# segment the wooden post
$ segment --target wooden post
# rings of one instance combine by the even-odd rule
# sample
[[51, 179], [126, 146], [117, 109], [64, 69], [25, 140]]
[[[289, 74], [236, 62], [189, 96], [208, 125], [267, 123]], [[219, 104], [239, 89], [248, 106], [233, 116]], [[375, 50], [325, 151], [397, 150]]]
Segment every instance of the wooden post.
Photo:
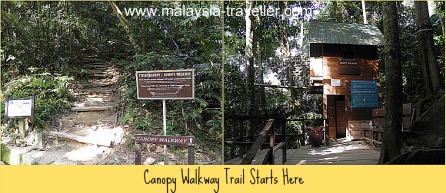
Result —
[[29, 129], [33, 129], [34, 123], [34, 115], [35, 99], [35, 93], [32, 94], [31, 103], [32, 103], [31, 106], [32, 106], [31, 111], [31, 118], [30, 122], [31, 124], [31, 128]]
[[285, 143], [285, 145], [283, 145], [282, 150], [282, 164], [285, 164], [287, 158], [286, 151], [286, 147], [287, 143], [286, 139], [287, 123], [286, 119], [283, 119], [282, 124], [282, 138], [283, 140], [281, 141]]
[[135, 143], [135, 165], [141, 165], [141, 144], [139, 143]]
[[[232, 158], [233, 158], [235, 153], [235, 149], [233, 148], [235, 148], [234, 144], [231, 144], [229, 150], [230, 148], [230, 153], [229, 157]], [[224, 127], [228, 126], [227, 125], [228, 119], [225, 118], [224, 121]], [[231, 137], [233, 137], [232, 135]]]
[[8, 118], [7, 113], [8, 111], [9, 95], [6, 95], [5, 102], [5, 110], [4, 119], [4, 123], [7, 123]]
[[1, 126], [0, 129], [0, 165], [2, 165], [2, 147], [3, 145], [2, 142], [3, 144], [2, 139], [2, 130], [3, 130]]
[[[244, 133], [244, 121], [241, 119], [239, 123], [240, 123], [239, 134], [240, 140], [243, 141]], [[239, 149], [239, 158], [242, 159], [243, 159], [244, 149], [244, 147], [240, 146]]]
[[[167, 132], [166, 115], [166, 100], [162, 100], [163, 110], [163, 132], [165, 137], [167, 135], [166, 131]], [[168, 146], [164, 145], [164, 161], [167, 162], [167, 147]]]
[[275, 134], [275, 127], [273, 124], [272, 130], [270, 132], [270, 137], [269, 152], [270, 150], [269, 159], [269, 164], [274, 165], [274, 154], [275, 154], [274, 150]]
[[329, 129], [329, 125], [328, 127], [329, 124], [328, 119], [324, 119], [324, 133], [325, 145], [328, 146], [330, 141], [330, 138], [328, 133]]
[[188, 146], [188, 165], [194, 165], [194, 148], [196, 147], [192, 146]]
[[26, 123], [25, 119], [21, 118], [19, 120], [18, 118], [19, 134], [21, 139], [24, 139], [26, 136]]
[[267, 133], [272, 125], [274, 121], [274, 119], [269, 119], [269, 120], [263, 129], [259, 134], [259, 135], [254, 143], [246, 155], [243, 159], [241, 163], [241, 165], [251, 164], [251, 163], [260, 147], [264, 141]]

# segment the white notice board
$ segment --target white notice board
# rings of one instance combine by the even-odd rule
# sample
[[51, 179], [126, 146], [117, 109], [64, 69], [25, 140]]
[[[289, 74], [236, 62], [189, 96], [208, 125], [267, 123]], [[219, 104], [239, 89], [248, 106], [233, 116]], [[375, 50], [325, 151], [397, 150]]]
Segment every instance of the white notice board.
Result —
[[9, 100], [6, 105], [7, 107], [7, 111], [6, 113], [7, 117], [13, 118], [14, 117], [32, 117], [33, 103], [32, 99], [20, 99], [16, 100]]
[[341, 82], [340, 79], [331, 79], [331, 86], [336, 86], [337, 87], [341, 86]]

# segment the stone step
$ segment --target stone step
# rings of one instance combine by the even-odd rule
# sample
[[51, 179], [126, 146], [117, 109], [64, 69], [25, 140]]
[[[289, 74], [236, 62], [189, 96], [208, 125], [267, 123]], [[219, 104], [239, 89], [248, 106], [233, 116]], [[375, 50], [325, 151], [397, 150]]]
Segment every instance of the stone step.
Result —
[[86, 69], [93, 69], [91, 70], [97, 69], [101, 69], [112, 68], [113, 66], [113, 65], [106, 63], [88, 63], [81, 66]]
[[112, 82], [105, 83], [102, 82], [98, 83], [87, 83], [87, 84], [82, 86], [81, 88], [86, 89], [98, 88], [102, 87], [102, 88], [106, 87], [113, 86], [116, 84], [114, 83], [110, 83]]
[[104, 61], [93, 56], [91, 57], [86, 57], [82, 59], [84, 63], [85, 62], [101, 62]]
[[113, 72], [117, 70], [109, 69], [90, 69], [89, 72], [91, 74], [115, 74], [115, 72]]
[[71, 103], [71, 107], [86, 107], [103, 106], [113, 106], [116, 104], [113, 101], [109, 100], [105, 100], [103, 101], [79, 101], [73, 102]]
[[111, 89], [104, 89], [96, 88], [98, 89], [93, 89], [83, 90], [79, 93], [83, 95], [94, 94], [99, 94], [97, 93], [106, 94], [111, 94], [115, 91]]
[[90, 96], [79, 98], [78, 98], [76, 102], [111, 102], [112, 100], [112, 99], [111, 95], [105, 95], [99, 96], [95, 95], [97, 96]]
[[76, 107], [74, 108], [81, 107], [86, 107], [103, 106], [111, 106], [112, 104], [112, 102], [110, 101], [105, 101], [101, 102], [95, 101], [78, 101], [80, 102], [75, 102], [71, 104], [71, 107]]
[[87, 107], [73, 107], [72, 106], [71, 111], [79, 112], [83, 112], [98, 111], [102, 111], [113, 110], [116, 108], [113, 106], [89, 106]]
[[89, 53], [85, 53], [87, 54], [83, 57], [86, 58], [98, 58], [98, 56], [97, 52], [91, 52]]
[[89, 63], [85, 66], [112, 66], [108, 63], [103, 61], [101, 62], [97, 62]]
[[111, 67], [112, 66], [104, 65], [85, 65], [83, 66], [82, 67], [82, 68], [89, 69], [100, 69], [104, 70]]
[[114, 124], [115, 122], [114, 120], [108, 119], [98, 119], [100, 120], [96, 120], [92, 121], [94, 120], [87, 121], [89, 120], [85, 121], [76, 121], [76, 124], [86, 125], [101, 124]]
[[93, 74], [87, 75], [88, 77], [93, 78], [112, 78], [113, 76], [113, 74], [108, 74], [104, 73], [102, 74]]
[[112, 101], [112, 93], [79, 93], [73, 95], [75, 99], [75, 100], [71, 102], [108, 102]]

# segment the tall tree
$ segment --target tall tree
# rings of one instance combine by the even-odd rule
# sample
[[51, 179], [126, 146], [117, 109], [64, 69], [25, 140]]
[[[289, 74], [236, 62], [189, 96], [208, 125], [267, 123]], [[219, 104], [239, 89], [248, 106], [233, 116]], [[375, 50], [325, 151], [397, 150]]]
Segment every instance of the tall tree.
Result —
[[418, 1], [413, 4], [415, 4], [416, 24], [419, 30], [418, 34], [419, 47], [422, 58], [421, 62], [423, 66], [423, 73], [425, 81], [425, 85], [429, 94], [434, 94], [438, 92], [443, 90], [443, 87], [441, 81], [435, 53], [433, 38], [432, 26], [430, 21], [428, 9], [428, 5], [426, 1]]
[[[245, 45], [246, 70], [246, 94], [247, 98], [246, 109], [246, 115], [250, 115], [254, 114], [255, 108], [254, 109], [255, 99], [255, 91], [254, 87], [255, 75], [254, 63], [253, 46], [253, 29], [252, 25], [253, 23], [251, 20], [252, 16], [251, 15], [251, 11], [253, 7], [253, 1], [248, 0], [246, 1], [245, 18], [245, 26], [246, 30]], [[248, 123], [247, 132], [252, 131], [252, 123]]]
[[132, 31], [129, 23], [125, 18], [122, 13], [119, 9], [117, 5], [113, 2], [112, 1], [108, 1], [108, 3], [112, 8], [116, 16], [124, 27], [124, 28], [128, 35], [130, 43], [131, 43], [133, 47], [137, 52], [140, 51], [140, 48], [136, 41]]
[[386, 78], [385, 87], [385, 95], [384, 99], [386, 112], [386, 120], [382, 148], [381, 146], [380, 163], [384, 164], [400, 154], [402, 142], [401, 138], [402, 134], [401, 131], [402, 103], [401, 99], [402, 95], [402, 70], [400, 57], [399, 36], [398, 15], [396, 2], [385, 2], [383, 5], [383, 15], [384, 37], [385, 42], [384, 46], [385, 62], [385, 74]]
[[423, 73], [424, 84], [426, 88], [427, 100], [423, 100], [419, 103], [418, 110], [418, 116], [421, 115], [424, 104], [432, 95], [435, 95], [444, 91], [443, 87], [443, 83], [441, 79], [440, 72], [437, 61], [437, 59], [433, 37], [433, 30], [429, 15], [428, 9], [428, 5], [426, 1], [418, 1], [414, 3], [415, 7], [415, 20], [418, 30], [417, 34], [418, 42], [419, 46], [418, 46], [421, 56], [421, 62]]

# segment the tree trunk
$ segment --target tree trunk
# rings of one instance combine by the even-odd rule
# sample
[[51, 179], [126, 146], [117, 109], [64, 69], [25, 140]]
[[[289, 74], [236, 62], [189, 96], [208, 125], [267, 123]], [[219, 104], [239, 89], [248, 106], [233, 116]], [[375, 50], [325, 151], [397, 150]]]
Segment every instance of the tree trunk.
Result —
[[417, 1], [414, 3], [415, 7], [416, 24], [419, 30], [417, 35], [418, 37], [419, 48], [421, 55], [421, 63], [423, 67], [423, 77], [428, 96], [429, 95], [436, 94], [443, 91], [443, 84], [440, 75], [436, 55], [433, 39], [433, 32], [432, 27], [429, 16], [428, 9], [428, 3], [425, 1]]
[[[263, 63], [263, 56], [262, 51], [260, 47], [260, 44], [257, 40], [257, 63], [260, 68], [260, 82], [261, 84], [265, 84], [264, 79], [265, 71], [265, 67]], [[263, 114], [267, 113], [266, 100], [266, 92], [265, 87], [261, 87], [259, 92], [260, 96], [260, 102], [262, 113]]]
[[335, 22], [340, 22], [340, 19], [338, 14], [339, 10], [338, 12], [338, 6], [337, 1], [333, 1], [334, 12], [334, 16]]
[[365, 0], [362, 0], [362, 4], [363, 18], [363, 22], [364, 24], [368, 24], [366, 15], [366, 11]]
[[[285, 78], [287, 82], [287, 85], [294, 87], [296, 86], [296, 82], [294, 78], [294, 71], [296, 68], [295, 63], [291, 61], [290, 51], [288, 39], [288, 33], [287, 28], [289, 25], [287, 16], [280, 21], [279, 26], [279, 36], [280, 38], [279, 45], [281, 49], [281, 62], [285, 72]], [[291, 103], [292, 107], [296, 108], [300, 105], [299, 94], [296, 89], [290, 89], [291, 97]], [[288, 2], [284, 2], [284, 9], [288, 9], [290, 8], [288, 4]]]
[[[246, 80], [245, 84], [246, 88], [246, 115], [254, 115], [255, 93], [254, 85], [255, 75], [254, 67], [253, 46], [253, 30], [251, 18], [251, 11], [254, 3], [250, 0], [246, 0], [246, 10], [245, 19], [246, 23], [245, 28], [246, 26], [245, 49], [246, 71]], [[249, 136], [254, 133], [252, 126], [252, 122], [248, 120], [246, 131]]]
[[386, 112], [386, 119], [385, 128], [382, 147], [381, 148], [380, 163], [382, 164], [389, 161], [401, 153], [402, 137], [401, 129], [402, 125], [401, 116], [402, 118], [402, 68], [400, 58], [399, 36], [398, 17], [396, 2], [383, 2], [383, 14], [384, 36], [385, 43], [384, 47], [385, 59], [385, 75], [386, 79], [385, 86], [385, 95], [384, 99]]
[[134, 49], [138, 52], [141, 50], [136, 41], [136, 39], [131, 31], [129, 22], [128, 22], [122, 14], [117, 5], [112, 1], [108, 1], [108, 3], [112, 8], [115, 14], [119, 20], [120, 22], [124, 27], [124, 28], [128, 35], [129, 39], [130, 42]]

